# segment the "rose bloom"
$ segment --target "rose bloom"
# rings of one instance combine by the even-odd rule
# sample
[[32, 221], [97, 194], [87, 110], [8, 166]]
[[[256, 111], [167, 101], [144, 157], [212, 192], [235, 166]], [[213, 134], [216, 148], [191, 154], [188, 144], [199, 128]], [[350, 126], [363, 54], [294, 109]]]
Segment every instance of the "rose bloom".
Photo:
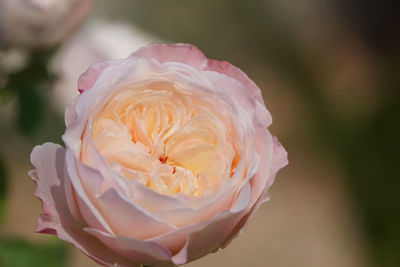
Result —
[[12, 46], [14, 45], [26, 48], [36, 48], [50, 46], [57, 44], [60, 40], [70, 33], [85, 19], [96, 0], [0, 0], [0, 46]]
[[107, 266], [171, 266], [184, 264], [197, 259], [224, 247], [239, 234], [250, 217], [260, 205], [268, 199], [267, 191], [273, 182], [277, 171], [287, 164], [287, 155], [281, 143], [267, 130], [271, 123], [271, 117], [263, 102], [260, 90], [241, 70], [227, 62], [207, 59], [196, 47], [184, 44], [155, 44], [138, 50], [126, 59], [100, 62], [91, 66], [79, 79], [78, 86], [81, 93], [65, 111], [66, 130], [63, 136], [65, 147], [50, 143], [35, 147], [30, 157], [34, 168], [29, 174], [37, 184], [36, 196], [43, 202], [43, 212], [38, 221], [36, 232], [53, 234], [72, 244], [100, 264]]

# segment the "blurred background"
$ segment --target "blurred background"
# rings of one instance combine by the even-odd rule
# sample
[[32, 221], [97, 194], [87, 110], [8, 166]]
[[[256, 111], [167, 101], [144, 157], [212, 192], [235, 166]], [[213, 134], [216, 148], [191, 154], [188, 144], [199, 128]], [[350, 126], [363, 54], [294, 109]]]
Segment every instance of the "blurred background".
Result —
[[72, 267], [97, 266], [92, 261], [71, 247], [50, 236], [32, 233], [41, 209], [40, 201], [34, 197], [34, 185], [27, 175], [30, 168], [29, 155], [34, 145], [49, 141], [61, 143], [60, 137], [64, 130], [63, 114], [65, 107], [77, 93], [76, 82], [78, 77], [90, 64], [103, 59], [126, 57], [137, 48], [151, 42], [187, 42], [196, 45], [210, 58], [227, 60], [243, 69], [261, 88], [265, 102], [274, 119], [271, 132], [277, 135], [289, 153], [289, 165], [280, 172], [271, 191], [271, 200], [262, 206], [247, 227], [246, 231], [225, 249], [187, 265], [191, 267], [209, 266], [338, 267], [396, 267], [400, 266], [400, 60], [400, 17], [394, 1], [354, 0], [218, 0], [187, 1], [173, 0], [117, 0], [113, 1], [35, 0], [0, 0], [0, 266], [8, 267], [37, 266], [59, 266]]

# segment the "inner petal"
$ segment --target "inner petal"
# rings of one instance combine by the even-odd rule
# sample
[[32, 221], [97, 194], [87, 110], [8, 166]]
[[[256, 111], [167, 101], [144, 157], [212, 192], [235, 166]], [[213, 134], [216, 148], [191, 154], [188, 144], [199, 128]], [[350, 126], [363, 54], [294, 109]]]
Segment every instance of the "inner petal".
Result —
[[221, 115], [230, 113], [217, 111], [227, 107], [216, 105], [211, 101], [210, 97], [204, 98], [198, 95], [186, 93], [173, 84], [166, 82], [157, 82], [144, 86], [123, 88], [109, 98], [102, 109], [93, 120], [92, 135], [97, 149], [113, 169], [127, 179], [135, 179], [157, 192], [163, 194], [174, 194], [181, 193], [194, 196], [200, 196], [210, 192], [214, 192], [225, 180], [230, 178], [234, 170], [238, 158], [236, 145], [232, 141], [233, 131], [227, 119]]

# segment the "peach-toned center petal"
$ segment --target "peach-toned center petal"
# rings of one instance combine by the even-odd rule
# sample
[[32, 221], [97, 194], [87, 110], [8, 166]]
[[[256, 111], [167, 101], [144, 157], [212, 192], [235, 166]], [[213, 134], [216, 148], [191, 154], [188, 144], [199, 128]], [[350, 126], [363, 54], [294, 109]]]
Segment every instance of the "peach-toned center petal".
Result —
[[193, 196], [200, 196], [216, 190], [226, 180], [230, 178], [234, 170], [237, 157], [237, 145], [232, 141], [234, 134], [229, 122], [220, 115], [217, 109], [223, 109], [223, 106], [216, 105], [207, 99], [178, 90], [174, 84], [166, 82], [155, 82], [146, 86], [123, 88], [111, 97], [94, 119], [92, 133], [96, 146], [100, 153], [114, 170], [128, 179], [135, 179], [153, 190], [162, 194], [172, 194], [181, 193]]

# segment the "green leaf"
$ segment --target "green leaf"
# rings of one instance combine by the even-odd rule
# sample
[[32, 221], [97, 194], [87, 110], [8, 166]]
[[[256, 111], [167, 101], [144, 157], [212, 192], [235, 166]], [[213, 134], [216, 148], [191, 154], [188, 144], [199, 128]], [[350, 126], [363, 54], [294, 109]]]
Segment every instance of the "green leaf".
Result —
[[9, 75], [7, 86], [15, 92], [18, 98], [18, 111], [17, 124], [22, 133], [26, 135], [31, 134], [40, 127], [43, 121], [44, 109], [43, 105], [44, 103], [43, 96], [46, 90], [51, 87], [51, 85], [54, 80], [47, 68], [47, 64], [50, 53], [37, 53], [32, 55], [29, 64], [23, 69], [17, 73]]
[[37, 266], [44, 267], [67, 267], [68, 251], [67, 246], [59, 242], [51, 242], [50, 244], [42, 245], [35, 245], [27, 241], [19, 239], [0, 239], [0, 266], [11, 267], [33, 267]]
[[25, 134], [31, 134], [41, 125], [43, 117], [43, 100], [41, 95], [39, 91], [37, 90], [38, 84], [36, 84], [32, 81], [33, 84], [25, 83], [22, 84], [17, 87], [17, 93], [19, 101], [19, 105], [18, 116], [17, 121], [19, 129]]

